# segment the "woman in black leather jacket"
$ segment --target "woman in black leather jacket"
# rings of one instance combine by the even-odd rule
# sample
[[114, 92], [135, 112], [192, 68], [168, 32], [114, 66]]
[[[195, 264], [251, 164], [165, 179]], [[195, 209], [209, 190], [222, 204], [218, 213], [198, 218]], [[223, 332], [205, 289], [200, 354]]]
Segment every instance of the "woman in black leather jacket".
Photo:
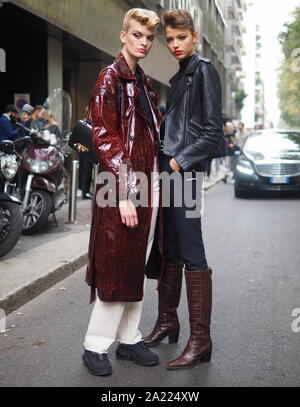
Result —
[[[162, 149], [160, 159], [160, 171], [166, 171], [174, 176], [175, 184], [170, 183], [170, 207], [163, 207], [164, 259], [165, 263], [163, 275], [158, 287], [159, 305], [159, 315], [152, 333], [143, 339], [148, 347], [157, 346], [165, 337], [169, 336], [169, 343], [177, 342], [179, 334], [179, 323], [177, 315], [177, 309], [180, 299], [182, 280], [182, 270], [184, 264], [190, 324], [190, 337], [185, 348], [180, 356], [166, 365], [169, 370], [195, 367], [198, 363], [211, 361], [212, 343], [210, 335], [210, 326], [212, 295], [211, 269], [207, 264], [201, 229], [201, 215], [198, 205], [201, 200], [201, 189], [205, 160], [223, 155], [224, 142], [221, 113], [221, 88], [219, 76], [211, 61], [195, 53], [195, 46], [199, 35], [195, 31], [193, 19], [187, 10], [173, 10], [164, 13], [164, 28], [167, 45], [171, 53], [179, 62], [180, 68], [176, 75], [170, 80], [171, 88], [167, 103], [166, 116], [161, 128]], [[177, 206], [178, 199], [191, 192], [195, 205], [187, 208], [186, 199], [182, 199], [182, 206]], [[193, 217], [189, 216], [187, 210], [193, 210]]]

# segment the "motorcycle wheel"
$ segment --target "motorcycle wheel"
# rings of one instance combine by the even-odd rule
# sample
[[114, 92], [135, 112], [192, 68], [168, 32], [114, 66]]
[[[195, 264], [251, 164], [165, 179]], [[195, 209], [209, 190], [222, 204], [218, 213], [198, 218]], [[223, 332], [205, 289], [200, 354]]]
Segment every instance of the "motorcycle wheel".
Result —
[[2, 257], [11, 251], [18, 241], [20, 236], [22, 232], [23, 224], [23, 218], [21, 205], [12, 202], [6, 201], [2, 201], [0, 204], [0, 257]]
[[45, 191], [41, 190], [33, 190], [30, 195], [27, 207], [23, 214], [24, 221], [23, 222], [23, 234], [28, 235], [32, 235], [38, 231], [47, 223], [49, 215], [51, 211], [52, 203], [51, 197], [49, 193]]

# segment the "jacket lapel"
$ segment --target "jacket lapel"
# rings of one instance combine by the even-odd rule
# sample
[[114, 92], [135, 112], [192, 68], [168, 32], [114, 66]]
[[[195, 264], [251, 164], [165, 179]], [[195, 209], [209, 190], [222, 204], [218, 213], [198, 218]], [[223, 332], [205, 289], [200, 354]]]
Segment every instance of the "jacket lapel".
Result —
[[166, 114], [168, 114], [176, 105], [188, 88], [190, 81], [190, 76], [186, 75], [184, 75], [177, 84], [171, 92], [169, 96], [170, 104], [168, 105]]
[[[138, 65], [137, 68], [139, 71], [141, 75], [143, 85], [146, 96], [148, 100], [149, 106], [152, 114], [153, 120], [153, 121], [156, 125], [157, 130], [158, 132], [158, 124], [160, 120], [160, 115], [155, 103], [155, 94], [152, 89], [151, 86], [149, 78], [146, 76], [142, 68]], [[148, 123], [150, 123], [148, 119], [140, 109], [138, 108], [139, 113], [146, 119]]]
[[171, 85], [171, 92], [168, 98], [169, 102], [170, 100], [168, 107], [167, 105], [167, 110], [166, 114], [170, 112], [176, 105], [188, 88], [190, 84], [191, 80], [191, 75], [193, 75], [197, 68], [199, 62], [200, 56], [195, 54], [190, 60], [182, 73], [178, 72], [171, 78], [169, 82]]
[[[126, 80], [127, 84], [130, 83], [129, 88], [131, 89], [126, 88], [128, 97], [133, 97], [135, 104], [135, 108], [136, 112], [140, 115], [149, 123], [149, 121], [142, 110], [140, 109], [136, 100], [141, 90], [136, 85], [136, 77], [132, 74], [124, 56], [121, 51], [114, 61], [117, 73], [121, 78]], [[151, 88], [150, 82], [140, 65], [137, 65], [137, 68], [141, 74], [142, 80], [146, 94], [155, 123], [159, 123], [160, 118], [158, 109], [155, 106], [153, 98], [150, 93], [153, 92]]]

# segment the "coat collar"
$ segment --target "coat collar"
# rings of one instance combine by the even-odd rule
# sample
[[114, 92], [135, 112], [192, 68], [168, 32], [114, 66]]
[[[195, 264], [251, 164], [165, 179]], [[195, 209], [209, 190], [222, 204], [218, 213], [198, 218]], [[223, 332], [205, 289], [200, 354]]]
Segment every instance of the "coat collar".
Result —
[[[116, 69], [118, 75], [124, 79], [129, 80], [136, 80], [136, 76], [132, 73], [122, 52], [120, 52], [118, 56], [116, 58], [114, 62]], [[145, 75], [143, 70], [142, 69], [138, 64], [136, 68], [141, 75], [144, 81]]]
[[185, 60], [184, 60], [179, 63], [180, 67], [179, 71], [169, 80], [169, 82], [172, 86], [172, 82], [178, 77], [182, 75], [188, 75], [193, 74], [196, 70], [198, 66], [199, 61], [202, 57], [196, 53], [191, 56]]
[[[151, 110], [154, 117], [154, 123], [160, 123], [160, 116], [159, 109], [155, 105], [153, 98], [154, 97], [154, 93], [150, 84], [150, 80], [146, 75], [141, 67], [137, 63], [136, 69], [139, 73], [141, 75], [142, 81], [146, 87], [147, 91], [146, 93], [149, 101]], [[136, 76], [132, 73], [122, 52], [121, 51], [114, 61], [115, 70], [116, 68], [117, 75], [126, 80], [131, 81], [137, 81]], [[136, 86], [136, 82], [134, 85], [134, 98], [136, 99], [140, 93], [140, 89]], [[149, 120], [139, 108], [138, 103], [135, 108], [138, 113], [147, 121]], [[158, 135], [159, 130], [157, 125], [156, 130]], [[153, 97], [150, 95], [153, 94]]]
[[[180, 70], [171, 78], [169, 82], [173, 88], [169, 97], [170, 103], [167, 107], [167, 114], [174, 108], [185, 92], [191, 84], [191, 77], [196, 71], [199, 65], [199, 62], [202, 60], [206, 62], [210, 60], [201, 57], [199, 54], [195, 53], [190, 57], [180, 63]], [[179, 78], [178, 83], [174, 84], [177, 80]]]

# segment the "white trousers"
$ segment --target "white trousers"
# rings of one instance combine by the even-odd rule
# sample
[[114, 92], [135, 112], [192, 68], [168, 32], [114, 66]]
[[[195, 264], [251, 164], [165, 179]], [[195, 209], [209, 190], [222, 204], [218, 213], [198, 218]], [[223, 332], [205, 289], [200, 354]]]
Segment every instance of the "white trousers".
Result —
[[[140, 341], [142, 337], [141, 333], [138, 328], [140, 322], [143, 304], [143, 300], [138, 302], [102, 302], [97, 295], [95, 304], [91, 316], [84, 343], [84, 349], [99, 353], [107, 353], [110, 346], [117, 340], [120, 342], [128, 344], [134, 344]], [[154, 238], [156, 222], [159, 204], [159, 175], [157, 169], [157, 162], [156, 159], [154, 163], [153, 190], [153, 207], [150, 231], [148, 241], [146, 256], [146, 265], [150, 254]], [[144, 282], [144, 293], [147, 279], [145, 275]]]

